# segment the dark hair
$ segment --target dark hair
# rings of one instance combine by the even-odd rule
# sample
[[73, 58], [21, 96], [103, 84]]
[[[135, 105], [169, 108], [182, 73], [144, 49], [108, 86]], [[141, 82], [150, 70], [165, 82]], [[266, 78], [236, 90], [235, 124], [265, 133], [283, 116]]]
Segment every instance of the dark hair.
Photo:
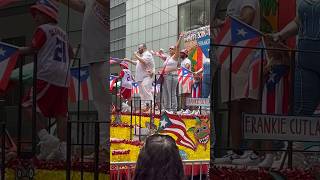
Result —
[[147, 47], [145, 43], [142, 43], [138, 45], [141, 46], [146, 49]]
[[134, 180], [184, 180], [184, 171], [182, 162], [181, 158], [179, 154], [179, 150], [173, 138], [167, 135], [163, 135], [155, 134], [156, 135], [149, 136], [146, 141], [144, 147], [140, 151], [140, 153], [138, 157], [137, 164], [135, 169]]

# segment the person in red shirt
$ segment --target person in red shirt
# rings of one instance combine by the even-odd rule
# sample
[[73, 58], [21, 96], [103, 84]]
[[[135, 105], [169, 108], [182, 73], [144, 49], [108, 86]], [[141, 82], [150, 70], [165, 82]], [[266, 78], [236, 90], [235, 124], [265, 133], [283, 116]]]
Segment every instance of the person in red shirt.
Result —
[[[37, 28], [33, 36], [31, 46], [20, 48], [20, 54], [25, 55], [36, 54], [37, 62], [36, 87], [32, 87], [24, 99], [22, 105], [28, 119], [31, 119], [33, 102], [32, 100], [33, 90], [36, 89], [36, 107], [38, 118], [37, 127], [38, 134], [40, 141], [40, 153], [37, 157], [40, 159], [55, 159], [66, 160], [66, 142], [65, 130], [67, 118], [68, 100], [68, 86], [69, 62], [72, 51], [68, 43], [67, 35], [62, 29], [57, 26], [58, 12], [58, 7], [55, 1], [51, 0], [43, 1], [39, 0], [36, 4], [31, 7], [31, 14], [37, 26]], [[40, 118], [55, 118], [57, 123], [58, 137], [53, 136], [48, 133], [44, 122], [40, 121]]]

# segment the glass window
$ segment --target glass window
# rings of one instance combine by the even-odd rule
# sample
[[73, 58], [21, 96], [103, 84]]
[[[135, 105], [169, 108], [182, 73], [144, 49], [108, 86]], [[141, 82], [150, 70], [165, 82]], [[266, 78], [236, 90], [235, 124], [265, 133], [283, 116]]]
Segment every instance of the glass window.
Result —
[[160, 11], [160, 5], [161, 7], [160, 0], [151, 0], [153, 1], [149, 3], [153, 3], [152, 4], [154, 8], [153, 7], [153, 12], [157, 12]]
[[178, 15], [179, 20], [179, 24], [178, 29], [179, 27], [179, 32], [186, 31], [189, 26], [190, 28], [190, 18], [191, 8], [190, 3], [186, 3], [179, 6], [179, 17]]
[[133, 11], [132, 10], [128, 10], [126, 13], [126, 20], [127, 22], [131, 22], [132, 20], [132, 13]]
[[152, 14], [152, 8], [153, 10], [152, 2], [147, 2], [145, 5], [146, 9], [144, 10], [146, 10], [145, 15], [147, 16], [151, 14]]
[[146, 37], [145, 38], [146, 34], [145, 36], [146, 31], [140, 31], [139, 34], [139, 42], [143, 43], [147, 40], [145, 39]]
[[139, 7], [137, 7], [133, 9], [132, 18], [132, 20], [134, 20], [138, 19], [139, 15]]
[[146, 42], [148, 42], [152, 41], [152, 29], [150, 28], [151, 29], [147, 29], [146, 32]]
[[139, 29], [138, 25], [139, 27], [139, 21], [137, 20], [135, 21], [133, 21], [132, 26], [132, 33], [134, 33], [138, 32]]
[[153, 33], [152, 31], [153, 35], [153, 40], [158, 40], [160, 37], [160, 26], [155, 27], [153, 29]]
[[168, 12], [168, 9], [166, 9], [160, 12], [161, 16], [161, 24], [167, 23], [168, 21], [169, 16], [168, 18], [170, 12]]
[[161, 39], [160, 42], [160, 48], [162, 48], [166, 50], [168, 49], [168, 47], [172, 44], [168, 44], [168, 38], [163, 38], [165, 39]]
[[178, 13], [177, 12], [178, 9], [177, 6], [173, 6], [175, 7], [170, 7], [168, 11], [169, 13], [169, 17], [168, 15], [169, 22], [177, 20]]
[[145, 17], [144, 17], [140, 19], [139, 20], [139, 31], [144, 30], [145, 30], [146, 26], [146, 24]]
[[174, 28], [176, 29], [176, 27], [170, 27], [172, 26], [169, 27], [167, 23], [166, 24], [162, 24], [161, 26], [161, 30], [160, 34], [161, 34], [160, 38], [163, 38], [168, 37], [169, 29]]
[[145, 4], [143, 4], [139, 6], [139, 18], [146, 16], [145, 15]]
[[160, 25], [160, 12], [156, 12], [158, 13], [154, 13], [153, 16], [153, 22], [152, 20], [153, 26], [157, 26]]
[[161, 0], [161, 9], [165, 9], [168, 8], [168, 0]]
[[170, 7], [178, 5], [177, 4], [177, 0], [169, 0], [168, 3], [169, 8]]

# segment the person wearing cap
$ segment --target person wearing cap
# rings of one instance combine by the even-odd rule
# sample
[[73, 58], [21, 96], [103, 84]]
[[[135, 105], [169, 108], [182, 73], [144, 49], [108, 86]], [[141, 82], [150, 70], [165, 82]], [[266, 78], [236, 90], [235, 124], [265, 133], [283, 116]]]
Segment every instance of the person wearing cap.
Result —
[[177, 99], [176, 90], [178, 82], [177, 69], [179, 57], [179, 52], [181, 40], [184, 34], [182, 33], [181, 33], [177, 42], [175, 46], [170, 46], [169, 49], [169, 55], [165, 61], [164, 62], [162, 67], [160, 71], [163, 76], [162, 89], [162, 107], [166, 110], [173, 111], [177, 111]]
[[120, 94], [121, 98], [125, 99], [126, 100], [131, 100], [132, 90], [132, 86], [133, 80], [131, 72], [128, 68], [128, 63], [124, 61], [123, 60], [120, 64], [121, 70], [119, 75], [119, 79], [121, 79], [121, 83]]
[[[180, 84], [179, 87], [179, 91], [181, 107], [182, 110], [185, 110], [186, 114], [191, 113], [191, 111], [187, 109], [186, 102], [186, 98], [191, 97], [191, 88], [183, 88], [182, 84]], [[188, 69], [190, 72], [191, 70], [191, 61], [188, 57], [188, 50], [186, 49], [182, 49], [180, 52], [181, 63], [180, 67], [182, 67]]]
[[[66, 33], [61, 28], [57, 26], [58, 18], [58, 6], [56, 2], [51, 0], [39, 0], [31, 8], [31, 14], [37, 26], [36, 30], [33, 36], [31, 46], [20, 48], [20, 55], [25, 55], [36, 54], [37, 59], [36, 94], [37, 113], [42, 118], [55, 118], [57, 123], [58, 138], [51, 135], [47, 132], [45, 124], [40, 121], [37, 122], [37, 129], [40, 142], [40, 154], [36, 157], [41, 160], [52, 159], [66, 160], [66, 135], [65, 130], [67, 118], [68, 98], [68, 81], [70, 57], [72, 56], [72, 50], [68, 43], [68, 39]], [[32, 112], [32, 92], [32, 87], [24, 99], [22, 104], [26, 116], [31, 120]]]
[[[105, 78], [108, 76], [109, 68], [107, 60], [109, 55], [108, 53], [109, 45], [109, 18], [108, 14], [109, 10], [109, 0], [59, 0], [60, 2], [78, 12], [83, 13], [81, 48], [81, 64], [89, 65], [89, 71], [92, 89], [94, 105], [98, 113], [98, 121], [104, 123], [100, 123], [100, 143], [99, 161], [101, 162], [108, 161], [110, 153], [109, 152], [109, 136], [110, 138], [108, 123], [110, 123], [109, 113], [108, 111], [110, 102], [109, 93], [105, 89]], [[90, 161], [94, 159], [94, 152], [90, 156], [85, 156], [86, 160]]]

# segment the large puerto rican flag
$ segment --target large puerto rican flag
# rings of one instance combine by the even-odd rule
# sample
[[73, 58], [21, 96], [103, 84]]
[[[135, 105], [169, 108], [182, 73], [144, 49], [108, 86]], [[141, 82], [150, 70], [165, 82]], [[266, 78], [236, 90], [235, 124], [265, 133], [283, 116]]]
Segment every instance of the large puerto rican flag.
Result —
[[0, 90], [5, 90], [8, 84], [8, 83], [11, 73], [15, 67], [18, 57], [19, 57], [18, 48], [11, 45], [5, 44], [7, 43], [0, 42]]
[[[93, 99], [92, 94], [91, 83], [89, 75], [89, 68], [88, 66], [84, 66], [79, 69], [80, 68], [72, 68], [70, 69], [71, 79], [69, 89], [69, 99], [71, 102], [75, 102], [79, 100], [87, 101]], [[78, 89], [80, 85], [80, 95]], [[80, 73], [79, 71], [80, 69]]]
[[[226, 20], [224, 25], [219, 32], [215, 40], [215, 44], [226, 45], [231, 45], [244, 47], [256, 47], [260, 44], [262, 35], [261, 33], [252, 27], [235, 18], [230, 16]], [[237, 73], [241, 68], [241, 67], [248, 57], [255, 49], [249, 48], [233, 48], [232, 53], [232, 72]], [[231, 52], [229, 47], [219, 46], [218, 47], [216, 52], [219, 63], [225, 68], [229, 69], [229, 67]]]
[[180, 116], [168, 113], [169, 112], [164, 112], [164, 114], [162, 115], [158, 129], [158, 132], [163, 133], [169, 133], [174, 135], [177, 137], [176, 142], [178, 145], [183, 146], [190, 149], [195, 150], [195, 145], [194, 143], [187, 133], [185, 124], [181, 118]]

